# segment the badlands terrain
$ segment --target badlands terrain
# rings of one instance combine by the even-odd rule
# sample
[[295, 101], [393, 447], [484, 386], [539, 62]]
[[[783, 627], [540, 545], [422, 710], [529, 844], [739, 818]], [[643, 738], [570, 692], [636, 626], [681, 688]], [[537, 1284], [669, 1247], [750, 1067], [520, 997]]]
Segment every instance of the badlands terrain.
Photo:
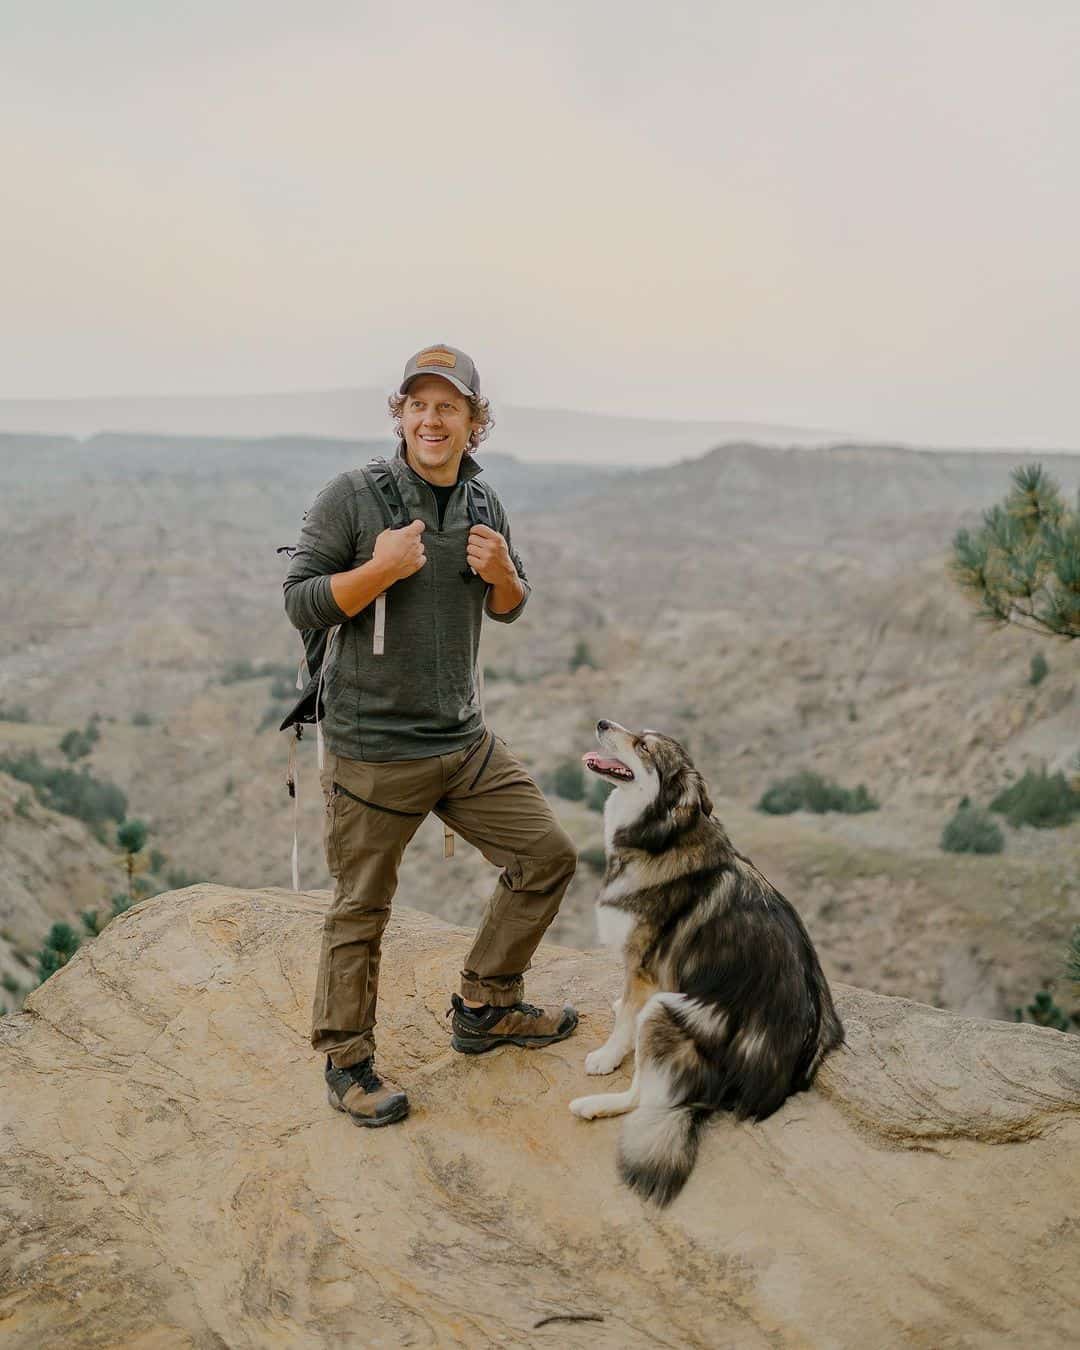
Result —
[[[1047, 979], [1059, 979], [1065, 938], [1080, 914], [1080, 822], [1060, 831], [1009, 830], [1001, 856], [953, 856], [940, 851], [940, 830], [964, 795], [982, 803], [1029, 767], [1070, 768], [1080, 748], [1080, 647], [982, 626], [946, 576], [951, 535], [1004, 495], [1017, 456], [846, 446], [777, 449], [736, 442], [683, 462], [636, 471], [481, 456], [507, 507], [535, 592], [519, 623], [488, 629], [483, 652], [488, 720], [540, 776], [589, 749], [597, 717], [661, 729], [684, 739], [706, 776], [733, 839], [800, 907], [832, 978], [974, 1015], [1006, 1018]], [[285, 558], [274, 549], [295, 542], [301, 514], [323, 482], [388, 445], [295, 437], [257, 440], [129, 434], [89, 437], [9, 435], [0, 442], [0, 524], [5, 542], [0, 705], [26, 709], [26, 721], [0, 721], [0, 754], [38, 753], [59, 764], [58, 740], [97, 713], [101, 735], [84, 765], [120, 786], [166, 860], [159, 876], [240, 887], [287, 886], [293, 819], [284, 786], [288, 739], [276, 731], [284, 669], [295, 666], [299, 644], [280, 607]], [[37, 803], [23, 785], [0, 775], [0, 973], [23, 989], [48, 924], [100, 905], [124, 883], [116, 847]], [[476, 921], [493, 878], [485, 863], [463, 845], [444, 863], [440, 828], [429, 821], [406, 857], [398, 899], [462, 926]], [[753, 806], [770, 782], [804, 767], [872, 791], [882, 809], [862, 816], [762, 816]], [[300, 746], [301, 886], [326, 887], [313, 745]], [[595, 870], [584, 861], [550, 936], [579, 946], [591, 943]], [[558, 811], [588, 857], [601, 843], [601, 816], [582, 803], [555, 800]], [[1075, 496], [1080, 458], [1038, 456]], [[280, 673], [228, 682], [230, 669], [244, 660]], [[1028, 676], [1034, 651], [1046, 654], [1050, 674], [1035, 688]]]

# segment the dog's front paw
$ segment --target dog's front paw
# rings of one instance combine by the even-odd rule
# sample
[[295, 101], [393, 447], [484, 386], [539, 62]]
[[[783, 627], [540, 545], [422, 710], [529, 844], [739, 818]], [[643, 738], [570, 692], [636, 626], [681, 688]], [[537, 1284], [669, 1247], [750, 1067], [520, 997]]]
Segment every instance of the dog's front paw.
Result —
[[569, 1105], [570, 1112], [581, 1119], [594, 1119], [597, 1113], [595, 1097], [581, 1097], [571, 1101]]
[[590, 1075], [605, 1075], [610, 1074], [618, 1068], [624, 1056], [607, 1044], [587, 1054], [585, 1061], [585, 1072]]

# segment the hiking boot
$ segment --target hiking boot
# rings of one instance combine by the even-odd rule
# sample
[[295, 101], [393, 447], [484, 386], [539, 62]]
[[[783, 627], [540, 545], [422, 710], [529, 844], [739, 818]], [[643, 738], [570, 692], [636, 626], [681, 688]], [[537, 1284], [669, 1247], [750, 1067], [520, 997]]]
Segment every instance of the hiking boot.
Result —
[[336, 1068], [327, 1057], [325, 1075], [329, 1105], [348, 1115], [357, 1126], [376, 1127], [386, 1125], [402, 1119], [409, 1113], [408, 1097], [402, 1089], [381, 1079], [375, 1072], [373, 1056], [345, 1069]]
[[482, 1053], [506, 1044], [527, 1047], [545, 1046], [567, 1038], [577, 1026], [578, 1014], [569, 1004], [560, 1009], [537, 1007], [521, 1001], [509, 1007], [486, 1006], [476, 1009], [469, 1008], [458, 994], [452, 996], [452, 1048], [466, 1054]]

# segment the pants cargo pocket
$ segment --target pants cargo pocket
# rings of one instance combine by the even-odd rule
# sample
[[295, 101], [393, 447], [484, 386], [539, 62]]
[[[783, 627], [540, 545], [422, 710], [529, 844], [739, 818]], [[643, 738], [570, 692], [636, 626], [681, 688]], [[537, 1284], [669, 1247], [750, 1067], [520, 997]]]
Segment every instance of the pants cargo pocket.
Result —
[[340, 880], [342, 869], [342, 834], [348, 823], [342, 820], [341, 801], [341, 793], [336, 783], [331, 783], [327, 791], [324, 828], [324, 847], [329, 873], [336, 880]]

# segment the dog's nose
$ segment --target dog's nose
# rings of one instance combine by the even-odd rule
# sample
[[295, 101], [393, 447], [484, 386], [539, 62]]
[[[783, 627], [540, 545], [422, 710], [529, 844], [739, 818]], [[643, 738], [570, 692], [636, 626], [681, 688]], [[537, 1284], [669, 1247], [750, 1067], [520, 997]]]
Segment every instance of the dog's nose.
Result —
[[602, 733], [609, 729], [611, 725], [607, 720], [600, 720], [597, 724], [597, 732]]

